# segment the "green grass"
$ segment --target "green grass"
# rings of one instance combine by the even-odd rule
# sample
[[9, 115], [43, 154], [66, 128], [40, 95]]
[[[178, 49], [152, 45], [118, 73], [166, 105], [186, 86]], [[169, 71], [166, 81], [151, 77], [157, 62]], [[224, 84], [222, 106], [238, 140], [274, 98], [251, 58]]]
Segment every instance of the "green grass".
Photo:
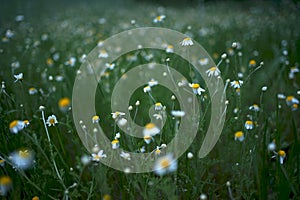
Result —
[[[209, 2], [160, 7], [146, 2], [133, 1], [112, 3], [97, 3], [92, 1], [88, 3], [78, 2], [73, 3], [57, 2], [57, 8], [49, 3], [24, 2], [2, 3], [0, 10], [1, 15], [0, 28], [1, 38], [5, 36], [6, 29], [10, 29], [16, 34], [7, 42], [0, 42], [0, 80], [6, 87], [1, 89], [0, 110], [0, 156], [6, 160], [5, 165], [0, 167], [0, 177], [6, 175], [12, 179], [13, 188], [2, 199], [32, 199], [35, 195], [42, 199], [102, 199], [107, 193], [113, 199], [200, 199], [200, 194], [206, 194], [208, 199], [297, 199], [300, 195], [299, 187], [300, 179], [299, 109], [293, 112], [284, 99], [278, 99], [276, 94], [292, 95], [300, 100], [300, 73], [295, 73], [294, 79], [289, 79], [290, 68], [300, 63], [300, 32], [298, 24], [300, 17], [299, 9], [293, 2], [285, 1], [277, 4], [269, 2]], [[227, 109], [225, 125], [219, 141], [207, 157], [201, 159], [197, 157], [210, 115], [209, 111], [201, 120], [197, 136], [188, 150], [178, 161], [178, 171], [160, 177], [153, 173], [129, 174], [112, 169], [100, 163], [91, 163], [85, 166], [81, 161], [81, 156], [90, 154], [83, 146], [78, 136], [72, 117], [72, 110], [63, 113], [59, 108], [58, 101], [64, 97], [72, 98], [73, 83], [80, 65], [79, 60], [82, 54], [88, 54], [100, 41], [122, 31], [147, 26], [170, 28], [189, 35], [203, 46], [217, 63], [224, 52], [228, 52], [228, 62], [221, 62], [220, 69], [224, 85], [227, 79], [244, 81], [239, 96], [231, 86], [227, 86], [226, 95], [229, 102]], [[125, 55], [116, 61], [117, 67], [99, 84], [96, 97], [97, 101], [96, 109], [100, 117], [100, 125], [109, 139], [113, 139], [115, 133], [119, 130], [111, 116], [110, 99], [113, 88], [122, 73], [138, 65], [148, 63], [144, 55], [154, 54], [152, 61], [160, 63], [168, 57], [172, 58], [169, 65], [186, 75], [190, 72], [187, 62], [174, 55], [170, 56], [163, 51], [151, 50], [137, 50], [128, 54], [137, 56], [137, 62], [128, 62]], [[177, 130], [174, 121], [169, 115], [163, 131], [163, 137], [148, 145], [142, 140], [132, 138], [121, 132], [121, 147], [133, 151], [145, 146], [147, 151], [151, 151], [161, 144], [170, 142]], [[149, 122], [148, 109], [153, 103], [149, 96], [144, 94], [142, 85], [133, 95], [129, 103], [133, 105], [132, 118], [136, 113], [136, 123], [143, 126]], [[21, 148], [32, 149], [35, 153], [35, 163], [32, 168], [25, 170], [14, 169], [9, 158], [10, 153]], [[171, 101], [172, 92], [162, 86], [152, 90], [153, 97], [166, 105], [168, 113], [173, 109], [180, 109], [177, 101]], [[49, 143], [42, 119], [41, 105], [45, 106], [45, 116], [56, 115], [59, 124], [47, 128], [51, 139]], [[30, 125], [17, 134], [12, 134], [9, 129], [9, 123], [15, 120], [30, 120]], [[276, 153], [281, 149], [287, 153], [284, 163], [280, 164], [278, 155], [268, 150], [268, 144], [274, 140], [276, 144]], [[246, 130], [243, 125], [250, 115], [256, 124], [253, 130]], [[264, 62], [263, 67], [255, 71], [247, 66], [253, 58], [257, 64]], [[243, 47], [229, 56], [232, 42], [239, 42]], [[241, 142], [233, 140], [236, 131], [243, 131], [246, 139]], [[161, 23], [155, 24], [151, 21], [159, 14], [166, 14], [166, 19]], [[75, 67], [66, 66], [65, 62], [71, 57], [77, 57]], [[210, 105], [209, 94], [205, 93], [206, 99], [202, 104], [202, 112]], [[47, 59], [58, 53], [60, 57], [53, 62], [53, 66], [47, 65]], [[15, 82], [13, 74], [24, 73], [24, 80]], [[255, 103], [261, 108], [258, 113], [249, 110], [249, 106]], [[14, 17], [19, 14], [25, 14], [25, 21], [15, 22]], [[187, 77], [190, 82], [194, 80], [203, 83], [201, 76]], [[30, 96], [27, 90], [31, 87], [38, 89], [38, 93]], [[17, 60], [21, 66], [15, 69], [10, 65]], [[54, 79], [58, 74], [64, 77], [63, 81], [59, 82]], [[195, 155], [191, 160], [186, 157], [189, 151]], [[106, 18], [106, 24], [97, 23], [100, 18]], [[40, 40], [43, 34], [49, 35], [47, 41]], [[138, 100], [142, 103], [138, 108], [134, 104]], [[239, 72], [243, 72], [243, 78], [236, 77]], [[262, 86], [267, 86], [267, 91], [262, 91]], [[131, 24], [131, 20], [135, 20], [136, 24]], [[54, 80], [49, 80], [49, 76], [53, 76]], [[225, 184], [230, 181], [230, 188]], [[286, 50], [288, 55], [282, 54]]]

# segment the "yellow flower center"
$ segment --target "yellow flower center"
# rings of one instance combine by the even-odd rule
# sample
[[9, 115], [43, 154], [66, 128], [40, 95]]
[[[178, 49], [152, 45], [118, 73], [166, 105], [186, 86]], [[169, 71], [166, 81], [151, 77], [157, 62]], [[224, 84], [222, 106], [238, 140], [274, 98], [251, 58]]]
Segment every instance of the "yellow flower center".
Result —
[[191, 38], [187, 37], [186, 38], [185, 37], [183, 41], [185, 41], [186, 42], [191, 40]]
[[159, 102], [158, 102], [154, 105], [157, 107], [161, 107], [163, 105]]
[[249, 65], [256, 65], [256, 61], [254, 60], [250, 60]]
[[25, 158], [29, 157], [30, 153], [28, 150], [23, 150], [25, 151], [20, 150], [19, 152], [19, 156], [23, 157], [21, 158]]
[[93, 122], [94, 121], [98, 121], [99, 120], [99, 116], [96, 115], [92, 117]]
[[49, 121], [50, 124], [55, 124], [55, 119], [53, 118], [52, 117]]
[[165, 168], [169, 167], [170, 163], [171, 162], [167, 159], [163, 159], [160, 164], [161, 164], [162, 168]]
[[47, 62], [47, 65], [53, 65], [53, 61], [52, 58], [48, 58], [46, 62]]
[[8, 185], [12, 183], [12, 181], [10, 177], [8, 176], [2, 176], [0, 179], [0, 185]]
[[298, 108], [298, 104], [293, 104], [292, 107], [294, 108]]
[[244, 135], [242, 131], [239, 131], [235, 133], [235, 137], [238, 138], [242, 137]]
[[155, 124], [153, 123], [149, 123], [144, 127], [149, 130], [149, 129], [153, 129], [155, 126]]
[[111, 200], [112, 199], [110, 195], [109, 194], [105, 194], [102, 199], [105, 200]]
[[197, 89], [201, 86], [199, 84], [195, 83], [194, 85], [193, 83], [191, 87], [194, 89]]
[[286, 154], [284, 150], [279, 150], [278, 155], [282, 157], [284, 157]]
[[15, 127], [16, 125], [17, 127], [18, 121], [19, 120], [16, 120], [12, 121], [9, 125], [9, 127], [10, 129]]
[[253, 121], [247, 120], [246, 123], [248, 125], [253, 125]]
[[0, 159], [0, 164], [4, 163], [6, 161], [4, 159]]
[[168, 45], [167, 48], [169, 49], [173, 49], [174, 48], [173, 45]]
[[294, 98], [294, 96], [287, 96], [286, 99], [288, 101], [292, 101]]
[[58, 103], [59, 105], [59, 107], [68, 107], [70, 104], [70, 99], [66, 97], [61, 99], [60, 99]]
[[29, 124], [29, 120], [24, 120], [24, 122], [23, 120], [24, 124], [28, 125]]
[[217, 67], [212, 67], [211, 66], [210, 71], [216, 71]]
[[151, 136], [147, 135], [145, 136], [144, 137], [145, 140], [150, 140], [151, 138]]
[[119, 143], [119, 141], [118, 140], [114, 140], [110, 143], [115, 144]]
[[160, 149], [156, 149], [155, 153], [158, 154], [162, 153], [161, 152], [161, 150]]
[[36, 196], [31, 199], [33, 200], [39, 200], [39, 198], [40, 197]]

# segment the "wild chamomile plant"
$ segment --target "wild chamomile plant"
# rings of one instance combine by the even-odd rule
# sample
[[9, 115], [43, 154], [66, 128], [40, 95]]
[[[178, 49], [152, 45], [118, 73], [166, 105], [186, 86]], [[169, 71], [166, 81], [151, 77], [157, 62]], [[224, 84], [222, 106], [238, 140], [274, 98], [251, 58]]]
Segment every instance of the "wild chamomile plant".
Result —
[[[291, 1], [283, 1], [276, 4], [268, 2], [250, 3], [192, 2], [188, 5], [178, 1], [162, 5], [134, 1], [110, 3], [106, 2], [76, 3], [54, 7], [48, 3], [13, 2], [1, 6], [0, 77], [1, 86], [0, 91], [0, 196], [4, 199], [193, 199], [296, 199], [299, 195], [299, 103], [300, 97], [299, 78], [299, 29], [298, 25], [299, 18], [298, 5]], [[105, 70], [98, 74], [102, 78], [97, 87], [95, 114], [90, 116], [91, 130], [84, 121], [78, 122], [88, 138], [97, 134], [101, 127], [109, 140], [108, 146], [115, 150], [122, 150], [116, 156], [124, 163], [134, 163], [134, 158], [127, 152], [148, 153], [154, 157], [153, 172], [134, 174], [128, 166], [121, 172], [102, 164], [111, 160], [109, 149], [94, 142], [88, 151], [79, 137], [73, 120], [72, 93], [75, 77], [87, 73], [79, 68], [86, 60], [90, 51], [96, 46], [101, 47], [106, 39], [117, 33], [135, 28], [150, 26], [168, 28], [184, 33], [186, 37], [173, 44], [162, 44], [162, 49], [144, 49], [140, 47], [112, 61], [104, 64]], [[160, 83], [156, 77], [151, 77], [133, 93], [125, 110], [111, 110], [110, 106], [113, 89], [118, 80], [126, 78], [126, 73], [137, 65], [148, 64], [150, 68], [155, 66], [148, 63], [166, 64], [167, 70], [162, 75], [167, 78], [172, 76], [172, 68], [180, 71], [185, 78], [171, 82], [194, 96], [201, 107], [197, 135], [188, 149], [178, 160], [172, 152], [166, 154], [169, 143], [176, 135], [183, 120], [188, 114], [180, 106], [178, 96]], [[199, 55], [196, 59], [198, 64], [206, 69], [204, 75], [210, 80], [222, 78], [224, 86], [226, 120], [220, 139], [208, 156], [200, 159], [198, 153], [210, 122], [211, 95], [203, 78], [194, 69], [190, 63], [174, 53], [178, 46], [189, 50], [198, 41], [208, 52], [216, 64], [208, 67], [209, 57]], [[132, 135], [136, 131], [132, 121], [141, 127], [141, 138], [128, 135], [122, 127], [130, 128]], [[111, 56], [110, 51], [102, 49], [97, 56], [104, 59]], [[119, 51], [122, 44], [113, 50]], [[190, 59], [195, 59], [189, 52]]]

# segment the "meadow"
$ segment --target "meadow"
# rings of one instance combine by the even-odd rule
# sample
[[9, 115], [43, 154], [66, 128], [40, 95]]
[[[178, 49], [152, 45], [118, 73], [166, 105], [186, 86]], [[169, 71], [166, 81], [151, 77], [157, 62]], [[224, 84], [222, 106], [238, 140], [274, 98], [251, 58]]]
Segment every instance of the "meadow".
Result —
[[[116, 0], [111, 2], [103, 1], [55, 1], [51, 3], [42, 1], [1, 1], [0, 12], [0, 83], [0, 197], [4, 199], [164, 199], [300, 199], [300, 116], [299, 112], [300, 82], [299, 64], [300, 60], [300, 5], [295, 1], [196, 1], [165, 3], [132, 0], [126, 1]], [[174, 46], [165, 46], [165, 50], [140, 48], [121, 56], [112, 63], [107, 63], [106, 70], [101, 73], [95, 97], [97, 116], [91, 116], [91, 122], [102, 128], [114, 149], [140, 153], [149, 152], [157, 157], [160, 168], [153, 167], [153, 172], [133, 173], [129, 170], [119, 171], [101, 163], [109, 159], [109, 150], [96, 144], [90, 151], [85, 148], [78, 134], [73, 118], [72, 95], [75, 78], [82, 73], [80, 67], [90, 52], [108, 38], [123, 31], [143, 27], [159, 27], [175, 30], [186, 35], [186, 40], [177, 42], [183, 46], [192, 46], [191, 41], [201, 43], [217, 66], [208, 66], [206, 75], [210, 78], [222, 78], [226, 100], [226, 117], [221, 136], [211, 152], [205, 158], [199, 158], [198, 153], [210, 121], [211, 97], [203, 77], [191, 68], [189, 62], [172, 53]], [[126, 108], [134, 122], [143, 127], [144, 138], [135, 138], [125, 133], [120, 127], [127, 123], [128, 117], [110, 107], [113, 88], [126, 72], [138, 65], [152, 62], [164, 64], [181, 72], [187, 78], [175, 84], [196, 96], [201, 114], [196, 138], [179, 159], [175, 160], [163, 151], [177, 132], [184, 116], [176, 96], [167, 88], [153, 81], [139, 87], [133, 94]], [[148, 109], [155, 106], [156, 121], [166, 119], [164, 127], [150, 123]], [[119, 157], [129, 163], [135, 161], [123, 152]], [[199, 63], [205, 65], [206, 59], [199, 55]]]

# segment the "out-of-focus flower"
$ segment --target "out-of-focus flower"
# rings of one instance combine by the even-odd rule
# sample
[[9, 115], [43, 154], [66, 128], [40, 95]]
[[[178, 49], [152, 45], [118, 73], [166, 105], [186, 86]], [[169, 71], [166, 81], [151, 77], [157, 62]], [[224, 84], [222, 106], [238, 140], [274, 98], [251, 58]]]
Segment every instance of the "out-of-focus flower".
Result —
[[58, 102], [59, 107], [62, 112], [66, 112], [69, 108], [71, 102], [69, 98], [67, 97], [63, 97], [65, 98], [61, 98]]
[[212, 67], [206, 71], [206, 72], [208, 76], [208, 77], [213, 76], [218, 77], [221, 73], [222, 72], [218, 69], [219, 68], [215, 66], [213, 67]]
[[14, 151], [14, 152], [10, 154], [9, 158], [12, 163], [13, 167], [24, 170], [28, 169], [32, 167], [34, 163], [34, 158], [35, 156], [33, 151], [28, 149], [22, 149], [20, 150]]
[[92, 153], [92, 161], [99, 162], [100, 160], [100, 159], [108, 157], [106, 156], [108, 155], [104, 154], [103, 150], [101, 150], [97, 153]]
[[8, 192], [12, 189], [12, 181], [10, 177], [5, 175], [3, 176], [1, 176], [0, 179], [0, 195], [2, 196], [6, 196]]
[[23, 79], [23, 73], [18, 73], [20, 74], [14, 75], [15, 80], [16, 78], [15, 82], [20, 81], [24, 80]]
[[284, 160], [286, 157], [286, 152], [283, 150], [279, 150], [278, 152], [279, 160], [280, 164], [283, 164]]
[[248, 119], [245, 123], [245, 128], [248, 130], [250, 130], [254, 128], [254, 124], [253, 121], [249, 120]]
[[191, 38], [189, 37], [187, 37], [183, 39], [180, 44], [183, 46], [192, 46], [194, 44]]
[[231, 86], [231, 87], [236, 88], [240, 88], [242, 86], [243, 82], [242, 80], [237, 80], [239, 81], [234, 81], [230, 82]]
[[244, 133], [241, 131], [239, 131], [235, 133], [235, 140], [239, 140], [241, 143], [243, 141], [245, 137], [244, 138]]
[[160, 129], [153, 123], [150, 123], [146, 124], [146, 125], [143, 130], [143, 135], [146, 136], [154, 136], [159, 133], [160, 133]]
[[201, 95], [202, 92], [206, 92], [205, 91], [203, 88], [202, 89], [198, 83], [190, 83], [189, 85], [192, 89], [194, 94]]
[[172, 154], [168, 154], [165, 156], [161, 157], [156, 160], [154, 167], [154, 173], [160, 176], [162, 176], [166, 174], [167, 173], [173, 172], [177, 170], [177, 160], [174, 159]]
[[12, 121], [9, 125], [10, 132], [16, 134], [20, 131], [24, 129], [25, 125], [24, 121], [19, 120], [16, 120]]
[[154, 24], [155, 23], [161, 22], [167, 17], [164, 15], [160, 15], [156, 17], [153, 19]]
[[172, 110], [171, 113], [174, 117], [181, 117], [185, 116], [185, 112], [180, 110]]

